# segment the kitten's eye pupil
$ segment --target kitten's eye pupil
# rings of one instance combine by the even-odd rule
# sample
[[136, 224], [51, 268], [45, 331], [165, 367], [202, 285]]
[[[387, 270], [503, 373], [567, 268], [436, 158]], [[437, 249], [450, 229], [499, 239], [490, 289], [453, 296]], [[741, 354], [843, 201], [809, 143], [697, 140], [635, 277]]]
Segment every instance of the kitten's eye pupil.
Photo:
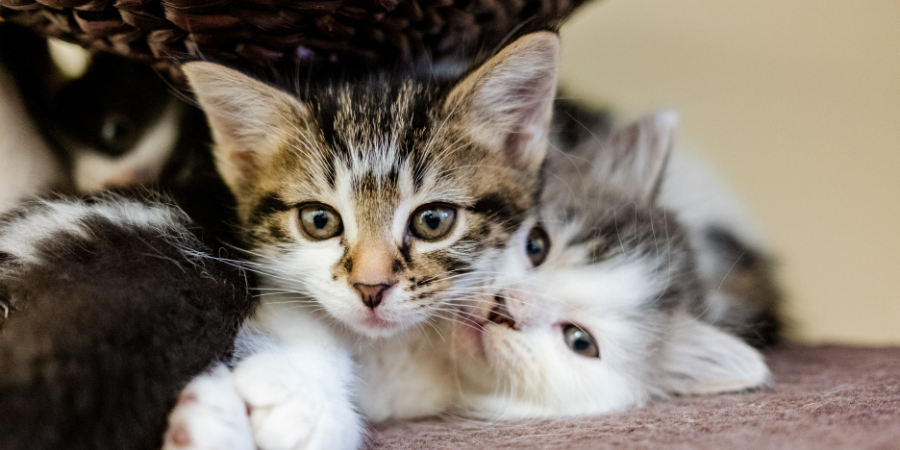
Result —
[[566, 343], [574, 352], [586, 357], [596, 358], [600, 358], [599, 348], [594, 339], [586, 330], [576, 325], [568, 324], [563, 329], [564, 338]]
[[434, 213], [434, 211], [427, 211], [424, 216], [424, 220], [427, 226], [433, 230], [435, 230], [440, 226], [441, 222], [441, 217]]
[[421, 206], [415, 210], [411, 217], [409, 228], [413, 235], [424, 240], [433, 241], [441, 239], [447, 236], [453, 228], [457, 213], [457, 209], [450, 205], [434, 203]]
[[325, 211], [317, 211], [314, 215], [313, 222], [314, 226], [318, 229], [323, 229], [328, 223], [328, 217]]
[[309, 204], [300, 208], [300, 218], [301, 226], [306, 235], [315, 240], [325, 240], [342, 234], [343, 230], [342, 222], [340, 216], [335, 210], [323, 204]]
[[542, 264], [546, 258], [550, 248], [550, 243], [548, 235], [541, 227], [534, 227], [530, 233], [526, 245], [526, 252], [534, 267], [536, 267]]
[[124, 144], [131, 134], [131, 127], [128, 120], [123, 117], [116, 116], [106, 117], [101, 129], [101, 138], [109, 145], [113, 145], [114, 146]]
[[580, 338], [575, 341], [574, 345], [576, 351], [583, 351], [587, 350], [590, 346], [591, 345], [590, 341], [587, 340], [582, 338]]

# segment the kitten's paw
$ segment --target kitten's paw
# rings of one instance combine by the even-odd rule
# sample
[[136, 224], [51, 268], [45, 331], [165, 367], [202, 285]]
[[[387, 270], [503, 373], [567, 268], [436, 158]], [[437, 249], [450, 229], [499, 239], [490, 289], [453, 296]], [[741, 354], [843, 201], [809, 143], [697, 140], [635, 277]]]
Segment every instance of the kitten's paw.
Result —
[[252, 364], [239, 366], [234, 373], [234, 385], [248, 406], [250, 414], [250, 424], [256, 445], [261, 450], [355, 450], [361, 447], [364, 435], [362, 420], [351, 404], [348, 392], [332, 380], [313, 379], [291, 370], [277, 370], [267, 364]]
[[255, 450], [247, 416], [247, 410], [244, 402], [236, 392], [231, 381], [231, 373], [223, 366], [218, 366], [211, 374], [198, 376], [183, 390], [178, 403], [169, 416], [169, 427], [164, 438], [163, 450]]

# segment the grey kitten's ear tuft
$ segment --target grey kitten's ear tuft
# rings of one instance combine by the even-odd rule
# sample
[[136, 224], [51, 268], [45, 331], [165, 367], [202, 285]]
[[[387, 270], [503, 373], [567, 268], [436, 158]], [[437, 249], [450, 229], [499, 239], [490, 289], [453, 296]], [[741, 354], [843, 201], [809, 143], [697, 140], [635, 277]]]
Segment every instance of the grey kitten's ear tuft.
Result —
[[306, 116], [306, 107], [292, 96], [234, 70], [208, 62], [191, 62], [181, 66], [200, 104], [206, 114], [216, 145], [214, 152], [218, 169], [228, 185], [234, 190], [252, 183], [267, 157], [291, 138], [290, 133], [303, 128], [297, 126]]
[[610, 174], [602, 174], [620, 182], [627, 189], [636, 193], [641, 200], [650, 202], [654, 201], [662, 180], [667, 160], [674, 143], [674, 134], [678, 119], [677, 112], [666, 111], [645, 116], [626, 126], [613, 131], [603, 148], [599, 157], [608, 159], [609, 163], [598, 161], [600, 167], [609, 167]]
[[501, 152], [509, 163], [536, 169], [544, 159], [557, 81], [557, 62], [559, 51], [559, 37], [551, 32], [537, 32], [523, 36], [505, 48], [464, 79], [452, 90], [444, 106], [446, 113], [461, 120], [463, 129], [477, 141], [489, 149]]
[[686, 315], [676, 316], [673, 330], [661, 347], [658, 355], [659, 359], [656, 368], [657, 386], [665, 395], [706, 395], [747, 390], [764, 386], [770, 382], [771, 376], [762, 356], [758, 351], [736, 337]]

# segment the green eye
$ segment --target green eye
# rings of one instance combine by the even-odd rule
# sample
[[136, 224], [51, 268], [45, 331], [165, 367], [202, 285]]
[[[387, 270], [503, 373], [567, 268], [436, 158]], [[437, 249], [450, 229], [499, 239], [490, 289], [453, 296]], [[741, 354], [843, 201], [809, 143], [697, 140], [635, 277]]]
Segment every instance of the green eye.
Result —
[[313, 239], [318, 240], [325, 240], [340, 235], [343, 231], [342, 221], [339, 214], [330, 207], [319, 203], [304, 205], [300, 210], [300, 218], [301, 226], [306, 234]]
[[547, 234], [541, 227], [534, 227], [530, 233], [526, 245], [526, 252], [534, 267], [536, 267], [542, 264], [546, 258], [550, 248], [550, 242]]
[[453, 228], [455, 222], [457, 210], [453, 207], [445, 204], [440, 204], [434, 203], [421, 206], [412, 214], [410, 226], [410, 231], [417, 237], [424, 240], [432, 241], [441, 239], [447, 236]]
[[568, 324], [563, 329], [564, 339], [569, 348], [578, 354], [586, 357], [599, 358], [600, 356], [599, 348], [594, 339], [589, 333], [582, 328], [572, 324]]

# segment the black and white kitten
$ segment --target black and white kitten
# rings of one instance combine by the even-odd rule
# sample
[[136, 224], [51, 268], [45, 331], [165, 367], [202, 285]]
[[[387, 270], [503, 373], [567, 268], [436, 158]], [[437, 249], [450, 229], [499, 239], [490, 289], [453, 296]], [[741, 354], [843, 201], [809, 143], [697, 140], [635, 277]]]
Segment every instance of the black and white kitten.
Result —
[[176, 403], [178, 392], [191, 378], [214, 362], [229, 358], [238, 328], [253, 306], [245, 273], [232, 263], [209, 256], [209, 249], [192, 234], [190, 220], [178, 209], [164, 204], [108, 197], [86, 201], [58, 199], [29, 202], [0, 218], [0, 447], [5, 450], [32, 449], [159, 449], [168, 411]]
[[[34, 193], [29, 185], [38, 184], [73, 193], [86, 194], [112, 189], [126, 189], [140, 186], [178, 188], [199, 165], [212, 166], [211, 158], [196, 162], [209, 154], [205, 146], [210, 137], [201, 111], [179, 98], [159, 74], [145, 65], [107, 54], [93, 54], [75, 45], [42, 39], [16, 27], [4, 27], [0, 32], [0, 39], [6, 44], [0, 48], [0, 65], [4, 66], [3, 85], [0, 95], [0, 123], [9, 136], [0, 141], [0, 151], [19, 159], [5, 158], [0, 167], [9, 184], [17, 183], [9, 197], [21, 190], [23, 194]], [[18, 181], [30, 160], [36, 160], [35, 147], [43, 148], [39, 154], [56, 154], [56, 161], [40, 163], [46, 167], [63, 166], [50, 182]], [[77, 71], [60, 69], [70, 65], [79, 66]]]
[[[181, 99], [152, 68], [111, 55], [93, 55], [74, 45], [41, 39], [24, 30], [9, 26], [0, 29], [0, 67], [0, 212], [13, 207], [23, 199], [49, 192], [83, 195], [109, 190], [140, 197], [150, 190], [164, 193], [189, 214], [194, 223], [201, 225], [218, 238], [227, 240], [230, 235], [234, 200], [216, 171], [208, 147], [210, 137], [203, 112]], [[66, 74], [61, 69], [63, 59], [47, 48], [64, 49], [71, 65], [79, 66], [82, 70]]]

